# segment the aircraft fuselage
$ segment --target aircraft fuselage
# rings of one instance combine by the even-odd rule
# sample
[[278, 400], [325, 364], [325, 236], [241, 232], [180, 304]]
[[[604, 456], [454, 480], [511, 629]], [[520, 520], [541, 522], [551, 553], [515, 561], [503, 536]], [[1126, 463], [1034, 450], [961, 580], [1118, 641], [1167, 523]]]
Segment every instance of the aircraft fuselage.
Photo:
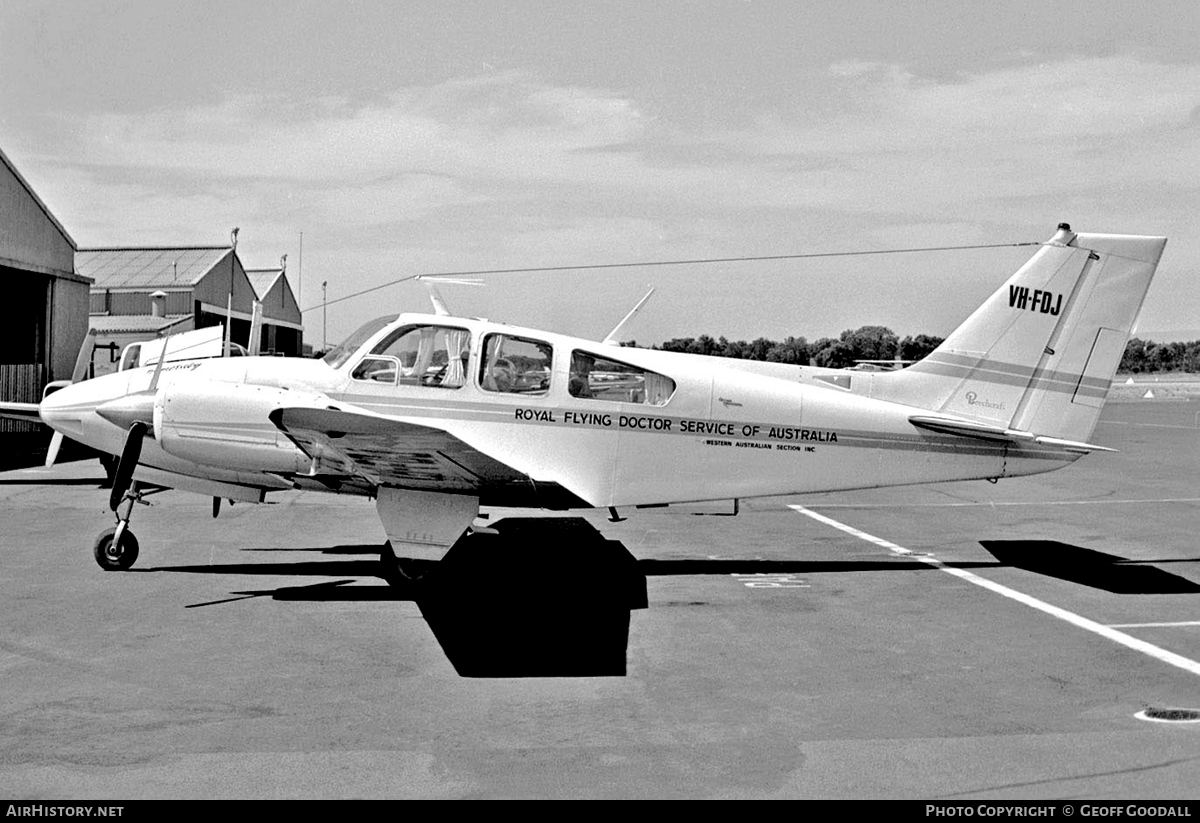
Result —
[[[803, 381], [801, 367], [777, 365], [768, 376], [760, 363], [750, 371], [702, 357], [622, 347], [483, 321], [406, 314], [372, 337], [336, 369], [319, 360], [254, 357], [184, 361], [163, 365], [154, 396], [154, 427], [141, 453], [141, 465], [180, 475], [271, 490], [295, 488], [324, 469], [268, 420], [271, 410], [286, 407], [333, 408], [439, 428], [539, 483], [561, 486], [587, 506], [635, 506], [1025, 474], [1054, 469], [1077, 457], [1061, 450], [968, 439], [916, 429], [908, 419], [917, 409]], [[467, 331], [470, 340], [462, 383], [454, 387], [362, 379], [360, 372], [374, 345], [396, 327], [440, 325]], [[151, 366], [98, 378], [60, 390], [43, 403], [41, 415], [54, 428], [99, 450], [119, 454], [126, 430], [95, 411], [111, 400], [148, 391], [155, 369]], [[492, 334], [539, 342], [552, 353], [536, 391], [489, 391], [480, 375], [485, 366], [482, 342]], [[578, 397], [570, 393], [572, 357], [578, 352], [609, 358], [631, 368], [668, 378], [674, 387], [669, 396], [649, 405], [625, 374], [611, 372], [594, 380], [600, 396]], [[525, 498], [507, 484], [504, 490], [477, 489], [482, 503], [496, 498], [514, 506], [537, 503], [533, 488]], [[341, 485], [339, 491], [371, 491], [369, 483]]]

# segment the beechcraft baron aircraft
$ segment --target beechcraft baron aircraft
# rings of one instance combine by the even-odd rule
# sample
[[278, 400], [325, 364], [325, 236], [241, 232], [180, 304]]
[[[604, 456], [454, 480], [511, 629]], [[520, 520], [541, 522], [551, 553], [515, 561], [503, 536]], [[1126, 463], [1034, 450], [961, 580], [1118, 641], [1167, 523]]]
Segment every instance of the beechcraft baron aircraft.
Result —
[[524, 328], [448, 315], [435, 295], [436, 315], [404, 314], [367, 324], [322, 360], [241, 357], [160, 363], [73, 384], [43, 399], [39, 416], [59, 433], [121, 458], [110, 501], [118, 522], [99, 536], [93, 553], [103, 569], [128, 569], [139, 551], [128, 521], [142, 482], [191, 491], [221, 499], [260, 502], [270, 493], [298, 489], [373, 497], [388, 540], [383, 560], [399, 557], [401, 570], [419, 567], [408, 559], [435, 560], [472, 527], [481, 506], [622, 509], [822, 491], [1036, 474], [1059, 468], [1092, 451], [1110, 451], [1089, 442], [1109, 386], [1167, 240], [1162, 237], [1073, 233], [1066, 224], [928, 357], [899, 371], [846, 371], [724, 359], [615, 346]]

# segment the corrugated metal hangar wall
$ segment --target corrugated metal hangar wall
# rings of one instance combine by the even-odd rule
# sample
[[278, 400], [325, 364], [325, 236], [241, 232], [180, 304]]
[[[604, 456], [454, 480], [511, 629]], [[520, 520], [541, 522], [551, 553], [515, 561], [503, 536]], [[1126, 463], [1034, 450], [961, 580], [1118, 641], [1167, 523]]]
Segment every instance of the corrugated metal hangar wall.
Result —
[[[88, 328], [89, 278], [76, 274], [74, 264], [76, 244], [2, 151], [0, 151], [0, 283], [5, 289], [4, 318], [0, 325], [0, 399], [36, 403], [46, 381], [70, 378], [81, 345]], [[16, 421], [0, 421], [0, 431], [32, 431], [38, 427]]]

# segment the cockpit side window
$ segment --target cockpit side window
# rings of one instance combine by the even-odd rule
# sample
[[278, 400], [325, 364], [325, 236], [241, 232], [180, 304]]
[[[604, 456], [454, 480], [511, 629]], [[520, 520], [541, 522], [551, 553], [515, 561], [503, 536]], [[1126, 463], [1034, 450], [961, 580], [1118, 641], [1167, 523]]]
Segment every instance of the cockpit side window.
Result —
[[372, 348], [371, 352], [361, 360], [352, 373], [352, 378], [395, 385], [415, 385], [438, 388], [458, 388], [464, 385], [470, 348], [470, 333], [467, 329], [445, 326], [420, 325], [402, 327], [389, 334]]
[[483, 352], [480, 363], [479, 378], [480, 386], [484, 391], [533, 395], [545, 395], [549, 390], [552, 360], [552, 346], [546, 342], [502, 334], [490, 334], [484, 339]]
[[676, 385], [671, 378], [645, 369], [576, 349], [572, 354], [569, 376], [568, 391], [574, 397], [661, 406], [666, 404], [675, 391]]

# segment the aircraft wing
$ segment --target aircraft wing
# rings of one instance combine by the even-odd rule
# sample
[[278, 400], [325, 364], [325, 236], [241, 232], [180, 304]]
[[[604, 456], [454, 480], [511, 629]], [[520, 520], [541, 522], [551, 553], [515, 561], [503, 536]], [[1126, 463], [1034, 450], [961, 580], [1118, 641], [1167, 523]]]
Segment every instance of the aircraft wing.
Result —
[[42, 422], [38, 413], [39, 404], [22, 402], [2, 401], [0, 405], [0, 418], [37, 423]]
[[479, 451], [442, 429], [353, 412], [300, 407], [278, 409], [270, 414], [271, 421], [314, 461], [317, 474], [359, 478], [377, 486], [383, 485], [417, 490], [465, 492], [489, 487], [531, 483], [528, 476]]

